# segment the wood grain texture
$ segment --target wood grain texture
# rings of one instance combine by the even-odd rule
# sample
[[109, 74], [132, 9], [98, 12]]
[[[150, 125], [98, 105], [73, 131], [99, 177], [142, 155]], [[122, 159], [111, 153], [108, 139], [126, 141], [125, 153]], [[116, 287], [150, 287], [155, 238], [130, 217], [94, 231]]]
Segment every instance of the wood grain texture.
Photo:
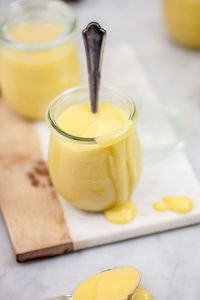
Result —
[[0, 101], [0, 118], [1, 122], [0, 135], [0, 203], [2, 211], [10, 236], [15, 253], [17, 261], [21, 262], [40, 257], [51, 256], [66, 253], [73, 251], [73, 245], [64, 217], [63, 212], [58, 200], [56, 193], [49, 176], [47, 166], [43, 159], [40, 147], [39, 139], [31, 122], [22, 119], [12, 112], [3, 101]]

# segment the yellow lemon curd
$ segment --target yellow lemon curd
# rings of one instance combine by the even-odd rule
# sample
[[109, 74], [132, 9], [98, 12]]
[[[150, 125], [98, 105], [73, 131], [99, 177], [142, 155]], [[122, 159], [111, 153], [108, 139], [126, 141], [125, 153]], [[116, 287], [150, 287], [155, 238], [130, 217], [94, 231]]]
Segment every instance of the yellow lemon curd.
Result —
[[51, 178], [58, 192], [68, 201], [79, 209], [96, 212], [103, 211], [106, 218], [111, 222], [121, 224], [129, 222], [136, 216], [136, 208], [130, 200], [131, 195], [138, 182], [141, 170], [141, 149], [135, 126], [133, 120], [128, 120], [128, 116], [121, 108], [105, 102], [100, 102], [98, 113], [93, 114], [90, 109], [90, 104], [87, 102], [73, 105], [63, 111], [56, 120], [57, 124], [63, 131], [75, 136], [89, 138], [96, 137], [96, 144], [73, 143], [68, 139], [62, 139], [55, 134], [51, 134], [48, 159]]
[[173, 39], [182, 44], [189, 47], [198, 48], [200, 47], [200, 0], [164, 0], [164, 11], [165, 21], [168, 29]]
[[156, 202], [153, 204], [153, 208], [158, 211], [163, 212], [161, 211], [171, 210], [177, 213], [186, 213], [191, 211], [193, 207], [193, 203], [191, 199], [185, 196], [167, 196], [163, 197], [163, 202]]
[[[72, 87], [80, 83], [80, 65], [75, 40], [71, 37], [69, 40], [54, 47], [50, 47], [46, 49], [34, 51], [30, 51], [15, 49], [6, 45], [2, 47], [0, 54], [0, 75], [3, 97], [13, 110], [25, 117], [32, 119], [40, 119], [44, 118], [46, 109], [50, 101], [58, 94], [64, 90]], [[18, 25], [7, 30], [7, 36], [16, 43], [27, 45], [35, 45], [52, 41], [60, 35], [64, 29], [63, 25], [59, 23], [47, 23], [43, 21], [35, 21], [24, 24]]]
[[152, 295], [148, 292], [141, 286], [138, 287], [141, 277], [140, 272], [136, 268], [132, 267], [120, 267], [112, 269], [95, 275], [87, 279], [78, 285], [74, 292], [72, 296], [73, 300], [133, 300], [153, 300]]

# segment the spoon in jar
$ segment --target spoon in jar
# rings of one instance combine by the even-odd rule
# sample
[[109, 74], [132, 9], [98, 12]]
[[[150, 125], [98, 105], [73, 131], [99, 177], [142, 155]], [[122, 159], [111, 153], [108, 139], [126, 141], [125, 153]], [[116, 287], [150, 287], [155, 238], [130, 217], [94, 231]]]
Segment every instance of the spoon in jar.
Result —
[[87, 26], [82, 32], [83, 39], [85, 47], [87, 61], [88, 79], [89, 83], [90, 99], [91, 109], [92, 113], [97, 113], [98, 111], [99, 92], [100, 88], [101, 72], [102, 62], [106, 36], [106, 30], [101, 27], [97, 22], [90, 22]]

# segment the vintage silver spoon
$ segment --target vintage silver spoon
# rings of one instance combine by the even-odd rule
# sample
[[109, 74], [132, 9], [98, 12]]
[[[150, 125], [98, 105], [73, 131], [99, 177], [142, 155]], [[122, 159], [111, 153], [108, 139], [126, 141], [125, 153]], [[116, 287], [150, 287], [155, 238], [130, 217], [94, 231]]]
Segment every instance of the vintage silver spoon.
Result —
[[[51, 298], [45, 299], [48, 300], [73, 300], [72, 295], [62, 295], [64, 296], [59, 296]], [[132, 297], [134, 293], [137, 288], [138, 288], [140, 282], [139, 280], [138, 284], [133, 290], [130, 295], [129, 295], [124, 299], [121, 300], [126, 300], [130, 299], [131, 300], [131, 295]]]
[[85, 47], [87, 62], [88, 76], [90, 96], [91, 111], [95, 114], [98, 110], [99, 92], [100, 88], [101, 72], [102, 62], [106, 36], [106, 30], [101, 27], [97, 22], [90, 22], [87, 26], [82, 32], [83, 39]]
[[45, 299], [48, 300], [72, 300], [72, 296], [70, 295], [62, 295], [64, 296], [59, 296], [51, 298]]
[[[44, 300], [73, 300], [72, 295], [62, 295], [64, 296], [59, 296], [46, 299]], [[140, 273], [140, 277], [136, 285], [128, 296], [123, 299], [120, 300], [129, 300], [129, 299], [131, 300], [132, 297], [139, 285], [141, 280], [141, 275]], [[101, 272], [104, 272], [115, 268], [110, 268], [112, 269], [108, 269]]]

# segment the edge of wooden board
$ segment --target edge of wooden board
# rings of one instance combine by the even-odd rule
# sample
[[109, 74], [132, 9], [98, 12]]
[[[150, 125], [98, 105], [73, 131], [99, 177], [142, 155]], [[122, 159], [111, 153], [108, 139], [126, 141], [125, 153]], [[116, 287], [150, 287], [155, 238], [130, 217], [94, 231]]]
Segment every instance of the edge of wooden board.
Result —
[[1, 121], [0, 150], [0, 187], [1, 191], [0, 198], [0, 206], [2, 213], [14, 251], [16, 258], [18, 262], [24, 262], [32, 259], [63, 254], [68, 253], [73, 251], [73, 244], [63, 211], [54, 187], [49, 176], [47, 165], [43, 157], [40, 146], [39, 138], [36, 133], [33, 123], [21, 118], [10, 110], [6, 104], [0, 100], [0, 117]]
[[25, 262], [29, 260], [37, 259], [47, 257], [56, 256], [73, 252], [73, 247], [72, 243], [69, 242], [69, 243], [62, 244], [42, 249], [35, 250], [28, 252], [24, 253], [16, 254], [16, 258], [17, 262], [21, 262], [19, 263]]

